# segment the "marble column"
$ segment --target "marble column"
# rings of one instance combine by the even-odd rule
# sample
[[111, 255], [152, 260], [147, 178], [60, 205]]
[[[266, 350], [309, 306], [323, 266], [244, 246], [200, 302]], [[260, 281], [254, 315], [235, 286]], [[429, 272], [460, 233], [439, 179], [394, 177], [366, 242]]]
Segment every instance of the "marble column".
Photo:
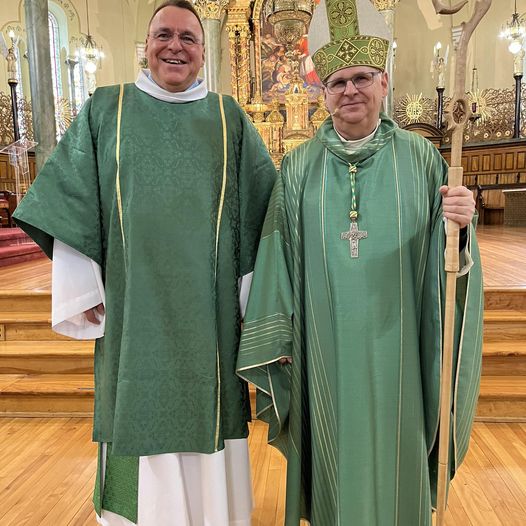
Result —
[[201, 20], [205, 31], [205, 63], [204, 68], [207, 87], [210, 91], [219, 92], [219, 83], [221, 59], [220, 20], [206, 18]]
[[[392, 118], [394, 109], [394, 57], [392, 48], [392, 44], [391, 44], [386, 67], [389, 77], [389, 87], [385, 102], [385, 110], [388, 116]], [[391, 30], [394, 31], [394, 10], [387, 10], [382, 12]]]
[[204, 69], [207, 88], [212, 91], [217, 92], [220, 90], [219, 82], [220, 78], [221, 54], [221, 18], [225, 9], [228, 4], [228, 0], [196, 0], [194, 5], [201, 19], [205, 33], [205, 62]]
[[[386, 66], [386, 70], [389, 76], [389, 89], [384, 104], [384, 109], [388, 116], [392, 117], [394, 109], [394, 54], [391, 44]], [[375, 7], [381, 12], [394, 38], [394, 29], [395, 7], [399, 0], [374, 0]]]
[[78, 63], [77, 59], [73, 57], [69, 57], [64, 61], [68, 68], [70, 88], [70, 102], [73, 116], [77, 116], [76, 97], [75, 74], [74, 70]]
[[24, 0], [28, 49], [33, 126], [35, 141], [39, 142], [36, 148], [36, 168], [38, 172], [56, 145], [56, 135], [55, 112], [51, 64], [48, 22], [48, 0]]

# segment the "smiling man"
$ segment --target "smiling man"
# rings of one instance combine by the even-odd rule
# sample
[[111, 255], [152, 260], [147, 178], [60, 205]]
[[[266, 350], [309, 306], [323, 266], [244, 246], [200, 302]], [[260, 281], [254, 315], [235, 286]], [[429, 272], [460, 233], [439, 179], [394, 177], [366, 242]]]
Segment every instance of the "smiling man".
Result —
[[463, 227], [462, 251], [463, 267], [457, 289], [457, 326], [451, 472], [452, 476], [466, 454], [477, 398], [481, 360], [482, 295], [480, 262], [472, 223], [474, 204], [471, 192], [463, 187], [447, 189], [447, 166], [434, 146], [421, 136], [400, 129], [380, 110], [390, 82], [385, 71], [390, 36], [384, 21], [369, 0], [322, 0], [314, 13], [309, 32], [309, 44], [317, 74], [324, 84], [326, 105], [331, 115], [322, 125], [314, 138], [285, 156], [262, 232], [238, 360], [238, 374], [257, 385], [257, 414], [269, 423], [269, 441], [284, 452], [288, 459], [286, 526], [298, 526], [302, 516], [313, 526], [430, 526], [436, 484], [439, 381], [444, 290], [444, 216]]
[[158, 6], [149, 24], [146, 51], [149, 69], [141, 71], [136, 83], [97, 89], [65, 135], [16, 211], [17, 224], [27, 231], [53, 260], [53, 325], [56, 331], [77, 338], [97, 338], [95, 353], [95, 391], [94, 438], [99, 444], [99, 469], [94, 500], [100, 523], [107, 526], [249, 526], [252, 506], [247, 440], [250, 411], [247, 385], [235, 373], [241, 319], [240, 293], [245, 275], [251, 274], [266, 207], [277, 174], [258, 133], [234, 99], [208, 92], [205, 83], [197, 77], [204, 60], [204, 32], [191, 2], [176, 0]]

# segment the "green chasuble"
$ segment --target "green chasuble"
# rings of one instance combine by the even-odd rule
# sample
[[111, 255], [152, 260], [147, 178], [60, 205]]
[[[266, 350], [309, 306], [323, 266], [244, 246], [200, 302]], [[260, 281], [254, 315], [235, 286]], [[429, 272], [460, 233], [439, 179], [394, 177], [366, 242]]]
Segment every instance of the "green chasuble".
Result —
[[224, 96], [222, 113], [219, 95], [211, 93], [199, 101], [175, 104], [158, 100], [130, 84], [123, 87], [122, 109], [119, 113], [119, 86], [96, 89], [53, 153], [16, 211], [16, 222], [51, 256], [54, 237], [101, 264], [106, 294], [106, 335], [97, 341], [95, 352], [95, 394], [94, 441], [111, 443], [112, 456], [135, 456], [179, 452], [211, 453], [224, 448], [224, 440], [247, 437], [250, 411], [247, 385], [235, 373], [240, 327], [238, 279], [252, 270], [268, 201], [277, 174], [257, 130], [232, 98]]
[[[238, 358], [238, 374], [257, 385], [257, 415], [269, 423], [269, 441], [283, 451], [288, 458], [286, 526], [297, 526], [302, 516], [314, 526], [430, 526], [437, 474], [439, 384], [445, 285], [444, 258], [445, 237], [439, 188], [446, 181], [447, 166], [434, 146], [421, 136], [400, 129], [384, 115], [374, 138], [355, 153], [348, 154], [328, 119], [313, 139], [294, 150], [283, 159], [281, 176], [275, 184], [262, 234]], [[452, 413], [451, 476], [466, 454], [477, 401], [481, 363], [482, 307], [481, 267], [474, 232], [471, 225], [467, 248], [474, 262], [470, 272], [458, 279], [456, 342]], [[350, 169], [355, 170], [359, 230], [368, 234], [359, 241], [359, 257], [351, 258], [349, 240], [341, 237], [350, 228], [351, 190]], [[278, 358], [291, 355], [292, 365], [279, 365]]]

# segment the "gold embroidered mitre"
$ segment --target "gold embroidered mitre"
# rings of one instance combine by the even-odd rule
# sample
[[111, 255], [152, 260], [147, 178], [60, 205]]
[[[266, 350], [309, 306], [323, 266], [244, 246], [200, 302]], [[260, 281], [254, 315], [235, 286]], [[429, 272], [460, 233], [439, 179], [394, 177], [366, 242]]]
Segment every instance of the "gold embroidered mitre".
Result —
[[383, 17], [368, 0], [321, 0], [314, 12], [310, 25], [308, 38], [310, 50], [316, 71], [320, 79], [324, 81], [334, 72], [350, 66], [364, 65], [384, 70], [386, 65], [392, 35]]

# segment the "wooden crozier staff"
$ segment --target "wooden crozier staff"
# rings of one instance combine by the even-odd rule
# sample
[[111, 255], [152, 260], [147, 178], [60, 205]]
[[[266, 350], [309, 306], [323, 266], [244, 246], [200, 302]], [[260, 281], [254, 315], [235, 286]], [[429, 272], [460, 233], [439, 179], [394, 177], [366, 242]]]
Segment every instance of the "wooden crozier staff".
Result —
[[[445, 268], [447, 275], [441, 379], [439, 453], [437, 496], [437, 517], [436, 526], [443, 526], [447, 502], [447, 493], [449, 481], [449, 460], [451, 400], [455, 310], [457, 272], [459, 268], [459, 225], [449, 219], [447, 223], [447, 234]], [[461, 164], [463, 135], [465, 126], [472, 113], [465, 92], [466, 61], [468, 43], [474, 30], [488, 10], [492, 0], [476, 0], [474, 13], [469, 21], [462, 23], [462, 31], [457, 49], [454, 92], [446, 113], [448, 130], [452, 130], [450, 166], [448, 172], [448, 187], [462, 186], [463, 178], [463, 170]], [[443, 0], [432, 0], [437, 14], [453, 14], [459, 11], [468, 1], [463, 1], [453, 7], [445, 7]]]

